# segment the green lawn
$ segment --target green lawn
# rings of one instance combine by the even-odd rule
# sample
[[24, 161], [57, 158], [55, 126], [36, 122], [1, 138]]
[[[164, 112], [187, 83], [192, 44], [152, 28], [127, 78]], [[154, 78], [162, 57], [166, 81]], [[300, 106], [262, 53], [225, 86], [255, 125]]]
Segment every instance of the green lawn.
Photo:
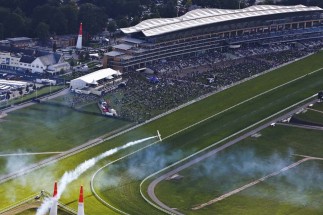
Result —
[[[27, 210], [21, 213], [16, 214], [18, 215], [35, 215], [36, 211], [36, 209], [31, 209]], [[68, 213], [64, 211], [58, 210], [58, 215], [71, 215], [71, 213]]]
[[[313, 124], [322, 125], [323, 127], [323, 105], [322, 103], [318, 103], [314, 105], [314, 106], [307, 110], [298, 114], [294, 115], [293, 118], [310, 123], [315, 123]], [[314, 111], [317, 110], [319, 111]], [[322, 112], [317, 112], [320, 111]], [[312, 109], [314, 110], [311, 110]]]
[[294, 116], [295, 119], [298, 119], [306, 122], [313, 123], [320, 125], [323, 125], [323, 113], [315, 112], [317, 111], [308, 110], [304, 113], [300, 113]]
[[[140, 173], [143, 168], [143, 174], [139, 177], [127, 178], [125, 173], [119, 176], [125, 178], [125, 183], [121, 183], [112, 191], [103, 187], [101, 191], [105, 193], [104, 198], [116, 206], [133, 214], [159, 214], [156, 210], [140, 198], [138, 185], [141, 178], [161, 167], [153, 163], [166, 165], [233, 133], [271, 114], [305, 98], [321, 89], [323, 72], [308, 76], [290, 85], [271, 92], [223, 113], [218, 116], [169, 139], [163, 143], [150, 148], [144, 151], [153, 151], [162, 146], [152, 158], [145, 158], [146, 153], [141, 153], [128, 159], [118, 163], [122, 170], [122, 165], [129, 164], [135, 159], [140, 161], [144, 158], [149, 165], [143, 163], [138, 170], [134, 167], [132, 172]], [[0, 194], [3, 198], [0, 203], [0, 208], [5, 207], [41, 189], [52, 190], [53, 181], [59, 179], [66, 170], [71, 170], [79, 163], [115, 146], [123, 144], [129, 141], [153, 135], [159, 129], [163, 137], [167, 136], [211, 115], [218, 113], [253, 96], [300, 76], [308, 73], [323, 66], [323, 53], [319, 53], [304, 60], [254, 79], [231, 88], [162, 118], [97, 146], [17, 179], [0, 184]], [[95, 214], [114, 214], [111, 210], [99, 203], [93, 196], [89, 188], [89, 182], [94, 171], [104, 164], [147, 144], [141, 144], [119, 153], [101, 162], [69, 186], [67, 191], [61, 199], [75, 209], [77, 205], [77, 197], [73, 194], [78, 193], [79, 185], [83, 184], [85, 188], [86, 213]], [[115, 177], [109, 174], [105, 177]], [[163, 157], [168, 157], [162, 161]], [[78, 134], [82, 132], [73, 132]]]
[[[0, 124], [0, 148], [1, 154], [28, 152], [58, 152], [65, 151], [84, 143], [89, 140], [113, 131], [129, 124], [128, 122], [116, 119], [104, 117], [99, 112], [95, 104], [86, 106], [80, 110], [85, 112], [76, 111], [66, 106], [58, 106], [51, 103], [41, 103], [9, 113]], [[14, 159], [20, 161], [24, 164], [37, 161], [52, 155], [40, 155], [38, 156], [16, 157], [10, 157], [12, 164], [11, 169], [15, 169]], [[0, 173], [6, 173], [4, 166], [6, 162], [4, 157], [0, 157]], [[17, 164], [17, 168], [21, 167]]]
[[[320, 141], [323, 137], [323, 133], [319, 131], [308, 130], [281, 126], [277, 126], [274, 128], [268, 128], [262, 131], [260, 138], [250, 137], [231, 147], [226, 149], [218, 154], [180, 172], [178, 174], [184, 177], [180, 180], [162, 181], [156, 188], [156, 193], [160, 200], [171, 207], [177, 208], [186, 214], [209, 214], [216, 210], [218, 214], [276, 214], [277, 210], [282, 211], [277, 214], [298, 214], [300, 205], [303, 199], [307, 199], [306, 208], [302, 207], [303, 214], [318, 214], [323, 213], [323, 208], [322, 204], [318, 204], [320, 198], [322, 203], [323, 174], [323, 161], [309, 161], [292, 170], [272, 178], [240, 193], [237, 198], [234, 196], [194, 212], [191, 208], [196, 205], [207, 202], [221, 195], [244, 185], [252, 181], [283, 168], [301, 158], [290, 155], [295, 153], [322, 157], [323, 153], [323, 146]], [[250, 205], [253, 201], [257, 202], [254, 206]], [[262, 212], [264, 207], [267, 207], [265, 212]]]
[[[104, 181], [104, 178], [112, 177], [114, 180], [119, 182], [117, 186], [108, 184], [105, 189], [101, 186], [96, 189], [99, 190], [102, 197], [113, 205], [118, 205], [123, 201], [132, 202], [127, 207], [126, 212], [134, 214], [140, 214], [140, 204], [137, 200], [139, 197], [137, 192], [137, 199], [132, 191], [137, 189], [142, 179], [151, 173], [175, 161], [192, 153], [193, 152], [221, 139], [255, 122], [269, 115], [269, 113], [274, 113], [299, 100], [293, 100], [306, 91], [306, 87], [302, 88], [300, 84], [305, 86], [317, 85], [311, 80], [304, 79], [296, 82], [280, 89], [274, 91], [268, 95], [253, 100], [229, 111], [221, 115], [199, 125], [170, 139], [166, 140], [167, 145], [162, 149], [155, 149], [156, 147], [149, 149], [137, 156], [132, 157], [123, 161], [119, 162], [120, 167], [112, 167], [118, 169], [113, 172], [109, 169], [99, 174], [97, 180], [100, 186], [100, 181]], [[142, 172], [139, 178], [128, 173], [127, 169], [135, 168], [137, 172]], [[321, 84], [317, 84], [319, 90]], [[129, 163], [134, 164], [129, 167]], [[155, 162], [151, 163], [152, 158]], [[150, 155], [152, 154], [156, 155], [156, 157]], [[119, 201], [122, 196], [123, 200]], [[160, 154], [158, 150], [162, 151]]]

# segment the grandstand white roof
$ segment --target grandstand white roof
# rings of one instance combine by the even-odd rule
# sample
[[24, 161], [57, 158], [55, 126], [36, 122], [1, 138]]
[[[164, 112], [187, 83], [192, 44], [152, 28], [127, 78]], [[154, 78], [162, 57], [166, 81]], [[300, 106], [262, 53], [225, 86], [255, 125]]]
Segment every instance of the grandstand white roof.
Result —
[[255, 5], [247, 8], [235, 10], [225, 9], [215, 9], [211, 8], [199, 9], [194, 10], [187, 13], [182, 16], [174, 18], [160, 18], [145, 20], [136, 25], [132, 27], [125, 28], [121, 28], [121, 31], [127, 34], [138, 32], [142, 32], [146, 37], [154, 36], [177, 31], [190, 28], [211, 24], [234, 20], [253, 17], [286, 13], [302, 12], [311, 11], [322, 11], [323, 9], [315, 6], [309, 7], [302, 5], [288, 6], [266, 5]]

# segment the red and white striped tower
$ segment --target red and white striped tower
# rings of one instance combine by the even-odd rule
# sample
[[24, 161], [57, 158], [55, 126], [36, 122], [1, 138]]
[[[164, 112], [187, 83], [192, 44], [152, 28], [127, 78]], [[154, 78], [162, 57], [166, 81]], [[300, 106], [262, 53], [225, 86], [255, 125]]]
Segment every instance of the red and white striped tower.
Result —
[[80, 187], [80, 192], [78, 206], [78, 211], [77, 215], [84, 215], [84, 205], [83, 190], [83, 186]]
[[82, 49], [82, 23], [80, 23], [79, 33], [76, 46], [76, 49]]
[[54, 187], [53, 199], [53, 203], [51, 208], [50, 211], [50, 215], [57, 215], [57, 203], [58, 205], [57, 196], [57, 182], [55, 182]]

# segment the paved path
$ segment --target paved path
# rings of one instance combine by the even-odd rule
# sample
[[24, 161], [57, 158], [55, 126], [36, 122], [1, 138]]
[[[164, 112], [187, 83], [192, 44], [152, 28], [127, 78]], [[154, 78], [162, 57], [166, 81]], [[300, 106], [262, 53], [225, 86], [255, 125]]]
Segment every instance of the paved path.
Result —
[[309, 110], [315, 111], [316, 112], [323, 113], [323, 111], [318, 110], [310, 108], [306, 108]]
[[[6, 108], [2, 110], [0, 110], [1, 113], [2, 111], [2, 114], [8, 114], [10, 112], [27, 107], [35, 104], [38, 104], [32, 101], [28, 101], [26, 102]], [[45, 101], [61, 96], [66, 94], [69, 93], [69, 89], [67, 88], [68, 89], [64, 89], [52, 94], [45, 96], [38, 97], [39, 100], [41, 101]]]
[[37, 155], [52, 154], [59, 154], [64, 152], [34, 152], [32, 153], [20, 153], [4, 154], [0, 154], [0, 157], [4, 157], [15, 156], [24, 156], [33, 155]]
[[304, 128], [302, 129], [316, 130], [323, 131], [323, 127], [318, 126], [314, 126], [302, 124], [285, 123], [284, 123], [277, 123], [277, 125], [287, 126], [289, 127]]
[[280, 121], [289, 117], [301, 109], [307, 107], [308, 105], [313, 103], [313, 100], [281, 116], [254, 129], [223, 145], [204, 154], [191, 160], [188, 162], [162, 175], [155, 179], [149, 184], [147, 192], [149, 196], [157, 205], [173, 214], [182, 215], [184, 215], [183, 214], [170, 207], [166, 205], [158, 199], [154, 191], [157, 184], [164, 180], [181, 171], [217, 153], [231, 146], [252, 135], [262, 130], [267, 127], [268, 127], [273, 123]]

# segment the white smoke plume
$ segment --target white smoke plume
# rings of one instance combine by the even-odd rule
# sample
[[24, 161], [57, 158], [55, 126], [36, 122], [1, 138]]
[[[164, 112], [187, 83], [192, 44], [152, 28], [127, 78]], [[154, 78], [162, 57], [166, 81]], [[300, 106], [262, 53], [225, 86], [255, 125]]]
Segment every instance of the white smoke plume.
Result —
[[[151, 139], [156, 138], [156, 136], [152, 136], [152, 137], [145, 138], [143, 139], [130, 142], [124, 145], [107, 151], [99, 155], [84, 162], [77, 166], [74, 170], [66, 172], [64, 174], [60, 180], [58, 184], [58, 191], [56, 199], [59, 200], [61, 196], [66, 188], [68, 184], [75, 180], [82, 174], [90, 168], [94, 166], [96, 163], [102, 159], [107, 157], [121, 150], [129, 147], [143, 142]], [[54, 198], [50, 197], [52, 198], [45, 198], [45, 199], [42, 204], [38, 209], [36, 213], [36, 215], [44, 215], [46, 214], [53, 203]]]

